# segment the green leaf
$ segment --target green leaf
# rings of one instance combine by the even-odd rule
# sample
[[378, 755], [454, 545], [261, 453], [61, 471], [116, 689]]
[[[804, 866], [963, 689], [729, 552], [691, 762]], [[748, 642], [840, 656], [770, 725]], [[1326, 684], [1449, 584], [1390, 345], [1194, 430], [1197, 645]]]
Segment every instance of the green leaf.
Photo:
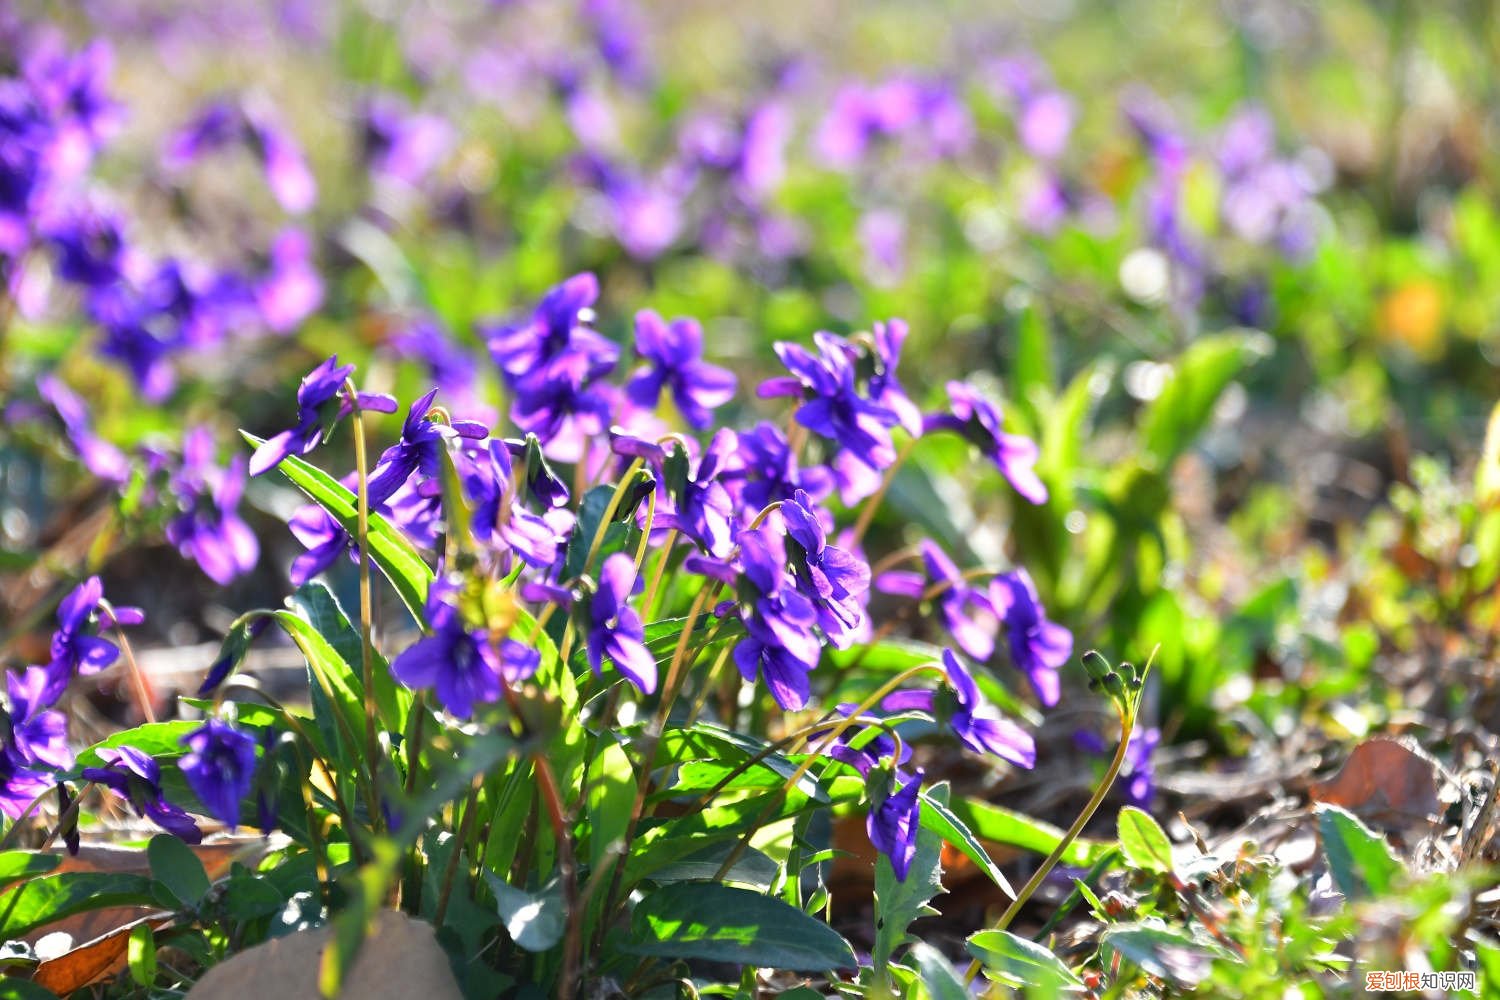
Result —
[[[651, 873], [652, 881], [659, 883], [712, 880], [717, 878], [719, 870], [737, 845], [737, 837], [733, 843], [727, 839], [723, 842], [697, 851], [684, 858], [663, 865]], [[771, 887], [780, 871], [778, 863], [763, 852], [753, 847], [746, 847], [720, 881], [739, 883], [766, 891]]]
[[953, 812], [947, 804], [946, 783], [942, 783], [922, 792], [922, 806], [919, 821], [921, 827], [932, 831], [954, 846], [990, 878], [993, 883], [1014, 900], [1016, 894], [1013, 888], [974, 834]]
[[1199, 337], [1178, 359], [1161, 392], [1146, 408], [1140, 420], [1139, 436], [1143, 452], [1153, 460], [1156, 469], [1164, 469], [1196, 440], [1208, 423], [1218, 399], [1231, 382], [1254, 361], [1270, 353], [1270, 341], [1265, 335], [1254, 330]]
[[287, 897], [268, 879], [245, 873], [236, 873], [225, 882], [223, 899], [226, 913], [231, 920], [242, 922], [253, 920], [280, 912], [286, 907]]
[[910, 956], [916, 963], [921, 981], [927, 992], [929, 1000], [973, 1000], [960, 973], [940, 951], [929, 944], [919, 941], [911, 946]]
[[[1062, 841], [1064, 831], [1047, 823], [981, 800], [964, 797], [951, 802], [951, 811], [980, 839], [1047, 855]], [[1100, 853], [1109, 849], [1109, 845], [1080, 839], [1068, 845], [1060, 859], [1061, 863], [1077, 867], [1088, 867]]]
[[562, 940], [566, 924], [566, 916], [560, 883], [555, 880], [539, 894], [534, 895], [508, 885], [492, 872], [487, 870], [482, 874], [495, 896], [497, 909], [509, 935], [519, 947], [532, 952], [545, 952]]
[[330, 747], [342, 747], [342, 753], [332, 753], [334, 758], [346, 763], [363, 754], [363, 745], [357, 736], [365, 730], [362, 683], [350, 666], [311, 623], [295, 611], [281, 610], [274, 613], [278, 623], [301, 651], [308, 665], [312, 700], [317, 727]]
[[20, 937], [37, 928], [75, 914], [115, 906], [154, 906], [151, 879], [141, 875], [107, 872], [64, 872], [27, 881], [0, 894], [0, 940], [8, 940]]
[[[434, 573], [403, 534], [377, 513], [370, 511], [368, 519], [369, 548], [372, 560], [391, 583], [417, 622], [425, 622], [424, 607], [428, 588], [434, 578]], [[295, 456], [288, 456], [276, 468], [284, 477], [335, 518], [352, 538], [358, 537], [358, 500], [356, 495], [326, 473]], [[262, 439], [242, 431], [242, 436], [253, 446], [260, 446]]]
[[1150, 924], [1121, 924], [1107, 929], [1100, 937], [1100, 956], [1109, 961], [1111, 952], [1132, 962], [1151, 975], [1171, 981], [1180, 987], [1191, 988], [1208, 975], [1214, 958], [1222, 954], [1219, 950], [1209, 947], [1182, 930]]
[[897, 948], [908, 940], [908, 928], [918, 917], [937, 913], [928, 903], [942, 891], [941, 839], [930, 830], [922, 828], [918, 830], [916, 851], [905, 881], [899, 881], [889, 860], [883, 853], [878, 857], [875, 868], [875, 897], [876, 931], [872, 954], [872, 964], [878, 978], [882, 978]]
[[[312, 582], [302, 586], [291, 599], [292, 604], [323, 637], [347, 666], [352, 682], [351, 687], [363, 700], [363, 642], [361, 633], [352, 623], [327, 587], [320, 583]], [[404, 733], [414, 698], [411, 692], [396, 682], [384, 655], [372, 645], [372, 670], [377, 711], [385, 729]]]
[[1163, 830], [1150, 815], [1133, 806], [1125, 806], [1120, 811], [1117, 822], [1118, 835], [1121, 849], [1126, 861], [1132, 866], [1140, 870], [1166, 874], [1173, 870], [1171, 842]]
[[51, 991], [32, 982], [14, 977], [4, 977], [4, 995], [7, 1000], [58, 1000], [57, 996]]
[[1039, 404], [1048, 397], [1055, 383], [1055, 372], [1052, 354], [1051, 334], [1042, 307], [1036, 303], [1029, 303], [1021, 311], [1016, 324], [1016, 342], [1015, 355], [1011, 373], [1018, 407], [1026, 414], [1034, 429], [1040, 422]]
[[779, 899], [750, 890], [711, 883], [676, 883], [657, 889], [635, 906], [626, 951], [634, 954], [678, 959], [697, 959], [795, 971], [820, 971], [852, 967], [857, 963], [850, 945], [832, 928]]
[[991, 980], [1016, 988], [1036, 988], [1057, 991], [1082, 990], [1083, 984], [1064, 962], [1046, 947], [1004, 930], [993, 929], [977, 932], [966, 941], [969, 952], [978, 960]]
[[0, 852], [0, 887], [50, 873], [61, 863], [61, 855], [22, 850]]
[[582, 575], [586, 569], [594, 576], [607, 556], [616, 552], [631, 550], [638, 540], [640, 532], [633, 521], [622, 521], [620, 517], [627, 499], [622, 498], [621, 507], [604, 530], [603, 538], [590, 566], [584, 564], [607, 509], [616, 491], [615, 485], [600, 485], [589, 490], [583, 498], [576, 528], [568, 545], [562, 579], [571, 579]]
[[1349, 899], [1386, 895], [1397, 877], [1404, 869], [1383, 838], [1369, 829], [1348, 811], [1334, 805], [1320, 804], [1315, 809], [1319, 833], [1332, 875], [1340, 891]]
[[114, 734], [82, 751], [77, 757], [75, 771], [87, 767], [103, 767], [106, 763], [99, 757], [99, 751], [128, 745], [160, 761], [175, 759], [186, 753], [186, 748], [181, 742], [182, 737], [202, 726], [202, 722], [177, 720], [165, 722], [149, 723]]
[[[659, 666], [669, 663], [674, 655], [687, 619], [683, 618], [662, 619], [644, 626], [644, 643]], [[690, 636], [688, 649], [692, 650], [694, 642], [700, 644], [713, 633], [715, 641], [739, 638], [746, 634], [743, 622], [737, 618], [716, 619], [709, 615], [700, 615]], [[586, 647], [573, 652], [570, 658], [570, 666], [575, 674], [581, 674], [590, 669]]]
[[134, 927], [130, 932], [127, 948], [128, 967], [132, 978], [137, 985], [148, 988], [155, 981], [157, 972], [156, 944], [153, 930], [149, 923], [143, 922]]
[[184, 909], [192, 909], [200, 903], [210, 890], [211, 884], [203, 865], [187, 844], [172, 834], [161, 833], [153, 837], [146, 848], [152, 877], [164, 886]]
[[610, 740], [589, 764], [587, 783], [588, 848], [591, 864], [597, 866], [623, 839], [630, 823], [636, 792], [636, 781], [629, 757], [619, 744]]

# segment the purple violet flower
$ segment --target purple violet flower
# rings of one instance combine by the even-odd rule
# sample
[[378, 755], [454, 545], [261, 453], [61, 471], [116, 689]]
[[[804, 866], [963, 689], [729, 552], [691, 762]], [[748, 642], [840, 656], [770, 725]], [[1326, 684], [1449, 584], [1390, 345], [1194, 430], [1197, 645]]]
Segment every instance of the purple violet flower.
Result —
[[1023, 768], [1032, 768], [1035, 763], [1035, 741], [1024, 729], [999, 714], [998, 710], [984, 700], [971, 673], [952, 651], [944, 648], [942, 658], [957, 704], [948, 721], [960, 742], [976, 753], [992, 754]]
[[[354, 371], [354, 365], [338, 366], [336, 355], [329, 358], [304, 377], [298, 389], [298, 421], [295, 427], [277, 434], [260, 445], [250, 459], [249, 472], [253, 477], [275, 468], [288, 455], [305, 455], [314, 450], [327, 434], [335, 422], [352, 412], [349, 402], [339, 396], [345, 382]], [[382, 394], [359, 393], [359, 402], [362, 409], [388, 413], [396, 411], [396, 400]]]
[[792, 498], [784, 502], [779, 510], [786, 524], [788, 537], [792, 543], [791, 557], [797, 589], [810, 600], [817, 612], [818, 625], [836, 648], [846, 648], [866, 616], [862, 597], [870, 588], [870, 568], [864, 561], [844, 549], [826, 544], [824, 529], [812, 500], [805, 491], [797, 490]]
[[370, 474], [368, 490], [371, 503], [383, 503], [417, 472], [424, 480], [437, 481], [442, 473], [441, 456], [449, 441], [458, 438], [482, 439], [487, 433], [487, 429], [477, 424], [457, 420], [451, 425], [427, 417], [437, 390], [432, 389], [411, 404], [404, 422], [400, 441], [385, 451]]
[[1047, 489], [1033, 469], [1039, 456], [1037, 445], [1027, 437], [1004, 433], [1001, 410], [971, 385], [951, 380], [947, 385], [951, 406], [950, 412], [931, 415], [926, 418], [924, 431], [947, 430], [960, 434], [977, 447], [996, 464], [1002, 474], [1022, 497], [1033, 504], [1045, 503], [1048, 497]]
[[183, 736], [180, 742], [189, 749], [180, 762], [180, 769], [189, 786], [210, 814], [227, 825], [232, 833], [239, 824], [241, 802], [249, 793], [254, 783], [257, 744], [254, 738], [217, 719], [210, 718], [199, 728]]
[[105, 786], [133, 807], [138, 816], [149, 819], [163, 829], [190, 844], [199, 844], [203, 836], [193, 819], [183, 810], [166, 799], [161, 786], [161, 770], [155, 759], [129, 744], [98, 750], [98, 756], [104, 763], [105, 767], [86, 767], [81, 771], [84, 779]]
[[797, 422], [837, 445], [869, 470], [880, 473], [894, 461], [895, 451], [888, 431], [901, 420], [891, 409], [861, 395], [856, 385], [855, 350], [847, 341], [832, 334], [820, 331], [814, 335], [817, 355], [790, 341], [775, 344], [777, 354], [792, 376], [764, 381], [758, 391], [761, 396], [800, 394], [804, 400], [795, 413]]
[[638, 578], [633, 561], [627, 553], [615, 552], [605, 559], [599, 573], [598, 588], [589, 600], [590, 625], [587, 640], [588, 659], [595, 674], [601, 675], [603, 658], [607, 656], [621, 673], [644, 694], [654, 693], [657, 682], [657, 665], [654, 657], [644, 643], [644, 629], [638, 613], [627, 605], [628, 598], [642, 589], [642, 581]]
[[813, 631], [818, 616], [811, 602], [797, 590], [786, 569], [787, 561], [782, 528], [773, 515], [756, 529], [741, 531], [738, 537], [746, 586], [741, 588], [742, 601], [741, 614], [748, 634], [733, 649], [733, 658], [744, 679], [752, 683], [762, 677], [778, 705], [790, 711], [804, 708], [811, 693], [809, 676], [821, 656], [821, 644]]
[[61, 712], [48, 710], [63, 691], [46, 667], [33, 666], [20, 673], [8, 673], [6, 678], [9, 697], [9, 714], [13, 740], [12, 747], [21, 764], [68, 768], [73, 765], [73, 755], [67, 744], [67, 719]]
[[669, 391], [675, 404], [688, 424], [699, 431], [707, 428], [712, 421], [712, 411], [732, 399], [738, 380], [732, 372], [702, 360], [702, 329], [698, 322], [690, 318], [677, 318], [667, 323], [655, 311], [643, 310], [635, 316], [636, 350], [647, 363], [637, 371], [625, 389], [632, 403], [647, 409], [654, 409], [663, 390]]
[[253, 569], [259, 559], [259, 545], [254, 533], [239, 515], [238, 508], [246, 479], [244, 456], [236, 456], [226, 468], [219, 468], [214, 459], [215, 448], [212, 431], [201, 426], [188, 431], [184, 439], [182, 466], [172, 478], [172, 490], [184, 510], [167, 524], [166, 536], [179, 550], [184, 557], [193, 559], [210, 579], [223, 586]]
[[1049, 707], [1057, 703], [1060, 693], [1058, 670], [1072, 654], [1073, 636], [1064, 626], [1047, 620], [1030, 576], [1023, 568], [995, 577], [990, 589], [991, 603], [1004, 620], [1012, 661], [1027, 677], [1042, 704]]
[[866, 825], [869, 838], [876, 849], [887, 857], [898, 880], [904, 882], [908, 875], [916, 853], [920, 813], [920, 790], [924, 772], [918, 769], [913, 776], [893, 792], [880, 797], [868, 815]]
[[87, 676], [107, 668], [119, 657], [119, 649], [115, 644], [98, 636], [94, 618], [103, 596], [100, 577], [92, 576], [75, 587], [62, 601], [58, 610], [58, 627], [51, 640], [51, 659], [47, 667], [51, 683], [60, 691], [75, 674]]
[[441, 706], [456, 718], [470, 719], [477, 704], [491, 703], [501, 698], [501, 683], [517, 683], [534, 674], [540, 662], [540, 653], [508, 637], [495, 644], [485, 629], [469, 629], [455, 603], [459, 586], [457, 579], [446, 577], [432, 583], [425, 608], [432, 632], [403, 651], [391, 664], [392, 675], [409, 687], [433, 689]]

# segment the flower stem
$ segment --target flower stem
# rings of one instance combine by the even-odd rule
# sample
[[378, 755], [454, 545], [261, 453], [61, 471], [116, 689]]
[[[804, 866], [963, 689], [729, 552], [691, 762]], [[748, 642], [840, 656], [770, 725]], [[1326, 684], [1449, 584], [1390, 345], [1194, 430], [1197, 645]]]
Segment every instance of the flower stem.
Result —
[[367, 766], [369, 770], [370, 823], [378, 830], [382, 827], [383, 819], [379, 798], [379, 748], [374, 690], [373, 623], [373, 607], [368, 540], [369, 534], [369, 474], [364, 417], [353, 383], [346, 381], [345, 389], [351, 409], [358, 480], [357, 532], [360, 555], [359, 570], [362, 666]]
[[[1005, 930], [1055, 866], [1095, 813], [1112, 786], [1123, 764], [1134, 726], [1134, 713], [1126, 712], [1121, 716], [1122, 728], [1120, 740], [1114, 757], [1090, 799], [1056, 846], [1028, 881], [994, 926], [994, 930]], [[970, 963], [965, 976], [965, 983], [972, 983], [980, 973], [981, 963], [976, 959]]]
[[914, 448], [917, 439], [911, 438], [904, 444], [891, 465], [885, 472], [880, 485], [876, 492], [865, 502], [853, 529], [853, 546], [857, 547], [862, 540], [892, 483], [897, 473], [907, 459]]

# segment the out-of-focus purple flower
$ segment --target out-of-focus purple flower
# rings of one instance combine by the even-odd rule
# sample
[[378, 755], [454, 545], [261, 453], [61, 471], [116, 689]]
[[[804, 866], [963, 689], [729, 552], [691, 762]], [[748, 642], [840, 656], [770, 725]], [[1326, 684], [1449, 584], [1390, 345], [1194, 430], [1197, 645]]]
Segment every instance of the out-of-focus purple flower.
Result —
[[977, 447], [996, 464], [1002, 474], [1023, 498], [1034, 504], [1046, 503], [1049, 491], [1033, 469], [1040, 453], [1034, 442], [1023, 436], [1005, 433], [1000, 409], [973, 386], [963, 382], [951, 381], [947, 385], [951, 411], [928, 416], [924, 425], [925, 431], [946, 430], [960, 434]]
[[48, 167], [64, 178], [78, 177], [86, 170], [94, 155], [120, 121], [120, 106], [107, 95], [107, 83], [112, 67], [112, 52], [107, 42], [97, 39], [71, 55], [61, 33], [47, 32], [37, 38], [23, 60], [22, 74], [42, 105], [52, 117], [55, 132], [47, 153]]
[[1032, 768], [1035, 762], [1035, 744], [1033, 738], [1019, 726], [999, 714], [998, 710], [984, 700], [971, 673], [951, 650], [943, 649], [942, 658], [957, 704], [949, 720], [955, 735], [967, 747], [977, 753], [992, 754], [1023, 768]]
[[119, 649], [115, 644], [98, 636], [95, 616], [103, 596], [102, 585], [99, 576], [92, 576], [75, 587], [61, 602], [57, 613], [58, 627], [51, 640], [49, 670], [51, 684], [59, 691], [76, 675], [92, 675], [110, 666], [119, 657]]
[[363, 106], [361, 143], [363, 155], [373, 174], [415, 187], [440, 163], [453, 144], [454, 131], [446, 120], [436, 115], [412, 112], [400, 99], [390, 95], [374, 95]]
[[39, 765], [68, 769], [73, 763], [73, 756], [67, 744], [67, 721], [62, 712], [48, 710], [62, 692], [47, 667], [33, 666], [20, 673], [8, 673], [6, 678], [9, 697], [9, 711], [12, 742], [11, 747], [23, 765]]
[[121, 218], [117, 213], [105, 207], [87, 202], [80, 202], [46, 223], [47, 238], [57, 253], [57, 274], [65, 280], [85, 286], [96, 287], [109, 285], [121, 279], [127, 245]]
[[56, 411], [85, 468], [100, 479], [119, 485], [128, 481], [130, 474], [129, 460], [120, 450], [94, 433], [83, 400], [75, 394], [57, 377], [49, 373], [37, 378], [37, 391]]
[[50, 776], [21, 764], [10, 753], [2, 753], [0, 757], [0, 813], [13, 820], [20, 818], [35, 799], [53, 787], [54, 781]]
[[[339, 398], [345, 382], [354, 371], [354, 365], [338, 366], [336, 355], [327, 359], [302, 379], [298, 392], [298, 421], [295, 427], [274, 436], [261, 444], [250, 459], [249, 471], [252, 476], [259, 475], [273, 468], [289, 455], [305, 455], [314, 450], [336, 421], [352, 412], [349, 400]], [[363, 409], [381, 412], [395, 412], [395, 400], [385, 395], [360, 393], [357, 400]]]
[[647, 34], [642, 23], [639, 10], [627, 0], [583, 0], [579, 10], [580, 18], [589, 29], [600, 54], [606, 64], [626, 83], [637, 84], [644, 82], [649, 71], [644, 48]]
[[635, 177], [615, 172], [611, 182], [605, 187], [605, 195], [610, 211], [611, 228], [623, 248], [635, 259], [645, 261], [654, 260], [670, 248], [681, 233], [683, 222], [681, 199], [662, 179]]
[[593, 305], [599, 294], [598, 281], [592, 273], [581, 273], [568, 279], [545, 294], [528, 320], [515, 324], [480, 323], [479, 330], [494, 360], [508, 379], [516, 380], [539, 374], [561, 355], [575, 351], [613, 363], [618, 356], [618, 349], [588, 328], [593, 319]]
[[636, 351], [647, 363], [635, 373], [625, 389], [633, 404], [649, 409], [655, 408], [663, 388], [670, 393], [676, 406], [690, 426], [702, 431], [712, 422], [712, 411], [732, 398], [738, 381], [733, 373], [702, 360], [702, 329], [696, 320], [684, 317], [665, 322], [655, 311], [643, 310], [635, 316]]
[[875, 140], [903, 137], [913, 140], [912, 152], [940, 158], [959, 154], [969, 147], [973, 138], [973, 122], [968, 110], [949, 84], [938, 80], [925, 80], [909, 75], [898, 75], [875, 85], [847, 84], [837, 91], [815, 137], [815, 146], [822, 160], [834, 169], [848, 170], [860, 163]]
[[803, 489], [816, 501], [828, 496], [833, 482], [822, 467], [801, 468], [781, 429], [765, 421], [750, 430], [738, 434], [735, 451], [728, 458], [730, 466], [721, 478], [730, 483], [747, 509], [759, 511], [774, 501], [789, 499], [797, 489]]
[[233, 831], [239, 824], [241, 802], [249, 793], [254, 783], [257, 744], [254, 738], [217, 719], [210, 718], [199, 728], [183, 736], [181, 742], [188, 749], [180, 761], [180, 769], [189, 786], [211, 815], [223, 822]]
[[324, 508], [316, 504], [308, 504], [298, 509], [287, 522], [289, 530], [308, 550], [294, 559], [288, 576], [293, 585], [299, 587], [329, 568], [341, 554], [348, 550], [351, 543], [351, 537]]
[[1062, 625], [1047, 620], [1030, 576], [1023, 568], [997, 576], [991, 585], [990, 595], [993, 605], [1004, 621], [1012, 661], [1027, 677], [1042, 704], [1049, 707], [1057, 703], [1060, 692], [1058, 670], [1072, 654], [1073, 635]]
[[869, 378], [869, 393], [873, 400], [896, 414], [901, 427], [914, 437], [920, 435], [922, 426], [922, 413], [906, 394], [897, 377], [896, 371], [900, 361], [902, 349], [910, 329], [904, 320], [893, 318], [887, 321], [875, 323], [872, 330], [874, 370]]
[[915, 774], [893, 792], [879, 798], [867, 817], [867, 832], [873, 846], [888, 859], [898, 880], [904, 883], [916, 854], [920, 815], [920, 790], [924, 772], [917, 770]]
[[596, 675], [601, 674], [603, 661], [606, 656], [626, 678], [645, 694], [654, 693], [658, 681], [655, 658], [644, 644], [644, 628], [637, 612], [628, 605], [628, 598], [643, 588], [629, 554], [618, 552], [606, 557], [600, 569], [597, 589], [589, 600], [590, 623], [587, 638], [588, 659]]
[[87, 308], [89, 315], [100, 327], [104, 334], [99, 353], [118, 362], [128, 370], [145, 398], [152, 402], [161, 402], [176, 385], [176, 375], [169, 358], [183, 347], [176, 329], [161, 330], [156, 322], [157, 311], [141, 290], [128, 281], [120, 281], [93, 290], [88, 299]]
[[890, 209], [877, 209], [864, 213], [858, 225], [858, 236], [864, 250], [866, 273], [874, 283], [883, 287], [891, 287], [899, 283], [906, 271], [906, 224], [904, 216], [898, 211]]
[[105, 767], [84, 767], [82, 774], [83, 779], [105, 786], [133, 807], [138, 816], [149, 819], [163, 829], [190, 844], [200, 843], [202, 835], [196, 824], [186, 812], [166, 799], [161, 786], [161, 767], [151, 756], [132, 746], [122, 745], [118, 747], [101, 749], [97, 752]]
[[289, 132], [285, 130], [269, 107], [256, 104], [246, 108], [245, 112], [249, 130], [262, 160], [268, 185], [283, 209], [292, 214], [303, 214], [311, 209], [317, 198], [317, 185], [300, 146]]
[[[1161, 733], [1157, 727], [1136, 727], [1133, 732], [1123, 760], [1120, 771], [1126, 802], [1141, 808], [1149, 808], [1155, 796], [1156, 785], [1153, 755], [1160, 743]], [[1112, 751], [1097, 734], [1088, 730], [1079, 730], [1074, 735], [1075, 743], [1087, 752], [1099, 756], [1108, 756]]]
[[183, 511], [167, 524], [166, 535], [185, 557], [193, 559], [212, 580], [223, 586], [253, 569], [259, 557], [259, 545], [254, 533], [239, 515], [238, 508], [246, 478], [244, 457], [236, 456], [226, 468], [216, 465], [214, 437], [209, 428], [191, 429], [184, 437], [182, 466], [172, 478], [172, 489]]
[[203, 104], [188, 122], [168, 138], [161, 159], [163, 167], [170, 171], [179, 171], [211, 152], [225, 147], [239, 140], [244, 135], [245, 127], [243, 115], [237, 102], [220, 96]]
[[1073, 100], [1060, 91], [1046, 90], [1029, 97], [1019, 109], [1016, 126], [1021, 143], [1032, 155], [1045, 160], [1054, 160], [1064, 152], [1073, 127], [1076, 112]]
[[269, 270], [255, 283], [254, 296], [262, 320], [267, 327], [276, 333], [285, 333], [294, 329], [317, 309], [323, 299], [323, 283], [311, 260], [311, 245], [306, 233], [298, 229], [287, 229], [280, 233], [270, 247]]
[[845, 649], [864, 620], [865, 612], [862, 597], [870, 587], [870, 568], [864, 561], [844, 549], [826, 544], [824, 529], [816, 511], [815, 503], [806, 492], [799, 490], [779, 508], [792, 544], [791, 561], [798, 590], [811, 601], [816, 611], [819, 626], [834, 646]]
[[974, 587], [944, 551], [931, 539], [923, 539], [919, 546], [925, 569], [925, 575], [898, 570], [884, 572], [874, 585], [883, 592], [918, 598], [926, 593], [930, 585], [939, 591], [935, 596], [941, 616], [950, 634], [965, 653], [983, 663], [993, 652], [998, 620], [988, 589]]

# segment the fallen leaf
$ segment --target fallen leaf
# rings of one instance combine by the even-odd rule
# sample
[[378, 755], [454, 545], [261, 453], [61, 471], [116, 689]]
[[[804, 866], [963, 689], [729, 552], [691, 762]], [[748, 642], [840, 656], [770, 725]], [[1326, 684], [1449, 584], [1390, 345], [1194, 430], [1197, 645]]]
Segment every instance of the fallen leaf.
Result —
[[39, 965], [32, 981], [64, 997], [76, 990], [117, 974], [125, 968], [130, 934], [135, 927], [145, 922], [156, 931], [171, 922], [171, 916], [162, 915], [142, 918], [119, 927], [102, 936]]
[[1339, 772], [1328, 780], [1314, 783], [1309, 790], [1314, 801], [1340, 806], [1369, 821], [1392, 827], [1431, 823], [1442, 811], [1441, 791], [1447, 782], [1441, 765], [1431, 756], [1400, 741], [1387, 738], [1373, 738], [1356, 746]]

